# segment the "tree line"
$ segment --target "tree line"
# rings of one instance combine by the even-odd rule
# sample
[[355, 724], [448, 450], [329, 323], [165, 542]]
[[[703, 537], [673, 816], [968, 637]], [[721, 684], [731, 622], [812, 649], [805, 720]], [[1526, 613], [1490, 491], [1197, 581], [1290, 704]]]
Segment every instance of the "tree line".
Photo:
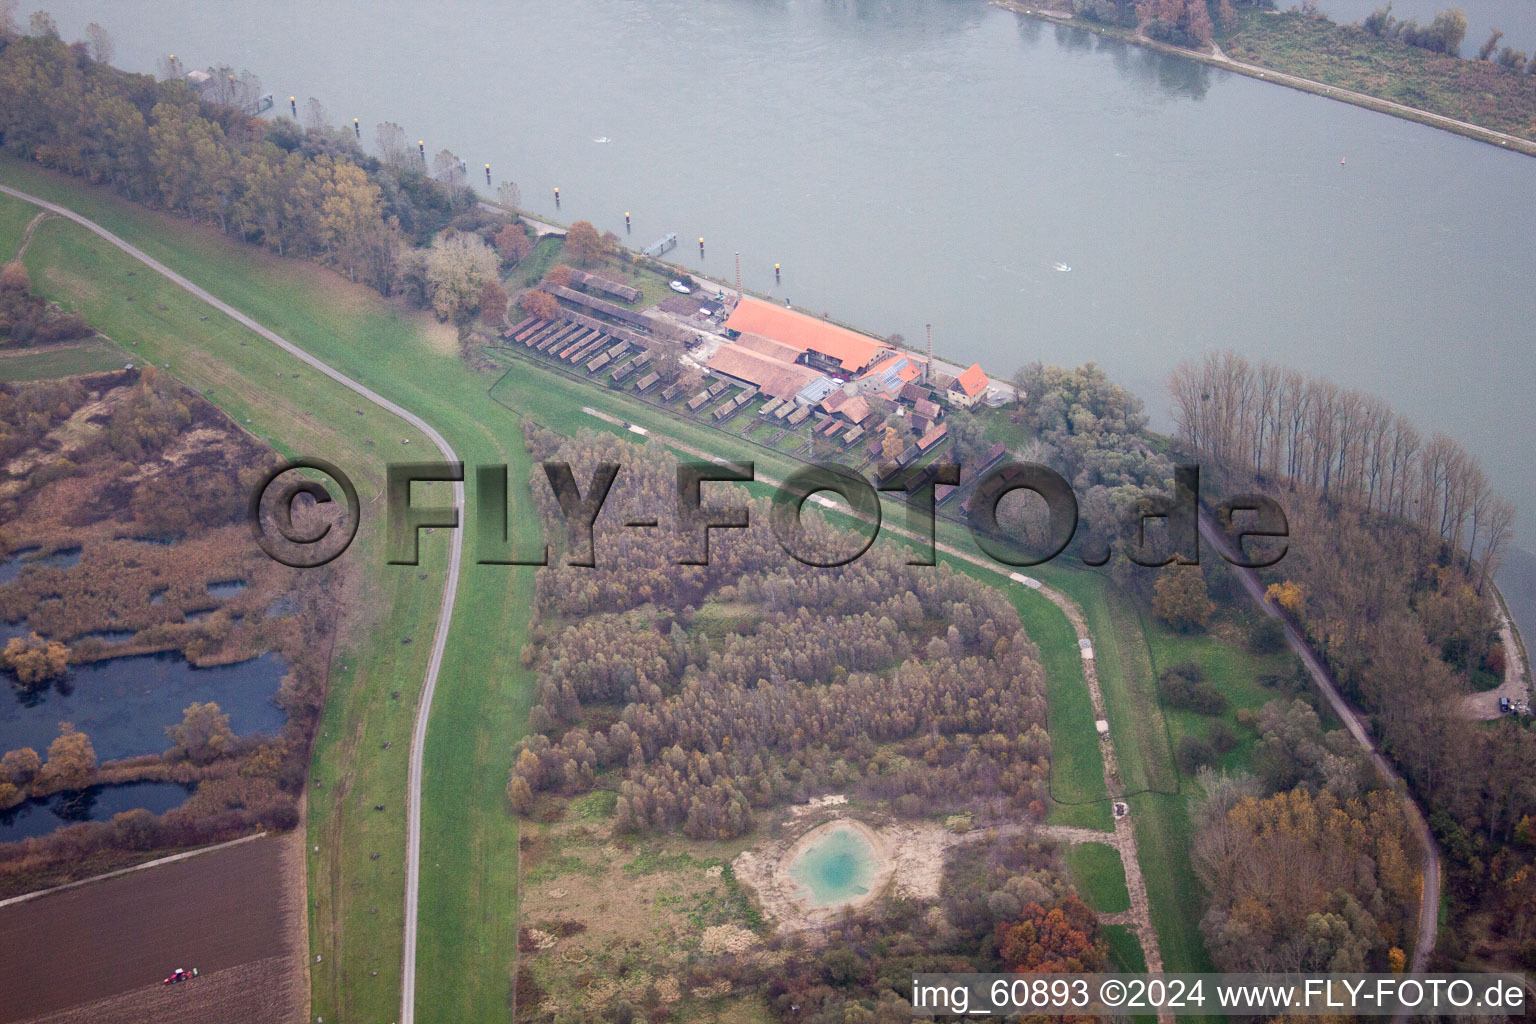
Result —
[[1499, 638], [1494, 597], [1483, 587], [1508, 543], [1513, 508], [1492, 491], [1475, 460], [1447, 437], [1425, 438], [1381, 401], [1263, 363], [1255, 367], [1237, 355], [1216, 354], [1177, 367], [1170, 380], [1181, 445], [1199, 456], [1213, 475], [1235, 489], [1283, 490], [1290, 531], [1286, 558], [1267, 573], [1271, 594], [1301, 628], [1346, 695], [1365, 712], [1383, 750], [1394, 759], [1420, 801], [1447, 862], [1447, 889], [1454, 925], [1442, 933], [1439, 963], [1462, 966], [1487, 963], [1464, 944], [1469, 922], [1491, 916], [1497, 961], [1512, 965], [1517, 954], [1536, 964], [1536, 945], [1504, 922], [1521, 918], [1521, 872], [1535, 862], [1536, 783], [1528, 769], [1536, 760], [1536, 728], [1509, 718], [1489, 724], [1467, 718], [1461, 706], [1471, 688], [1497, 685], [1515, 651], [1506, 651]]
[[402, 248], [424, 242], [474, 205], [474, 193], [461, 184], [433, 179], [416, 154], [386, 143], [401, 132], [397, 125], [379, 125], [383, 160], [364, 154], [352, 133], [326, 125], [318, 108], [308, 127], [286, 118], [264, 121], [243, 105], [252, 83], [231, 85], [224, 74], [215, 74], [210, 90], [200, 94], [178, 76], [157, 82], [152, 76], [123, 72], [109, 65], [110, 45], [64, 44], [50, 24], [34, 22], [31, 36], [0, 26], [0, 138], [7, 153], [110, 187], [132, 200], [218, 226], [222, 232], [279, 252], [318, 259], [387, 294], [395, 287]]
[[1514, 505], [1496, 494], [1476, 459], [1455, 441], [1438, 432], [1427, 438], [1381, 399], [1266, 362], [1255, 364], [1230, 350], [1181, 363], [1171, 375], [1169, 385], [1180, 441], [1225, 469], [1250, 477], [1261, 484], [1309, 491], [1327, 503], [1352, 505], [1368, 513], [1409, 522], [1460, 554], [1466, 568], [1479, 561], [1478, 585], [1494, 571], [1509, 542], [1515, 514]]

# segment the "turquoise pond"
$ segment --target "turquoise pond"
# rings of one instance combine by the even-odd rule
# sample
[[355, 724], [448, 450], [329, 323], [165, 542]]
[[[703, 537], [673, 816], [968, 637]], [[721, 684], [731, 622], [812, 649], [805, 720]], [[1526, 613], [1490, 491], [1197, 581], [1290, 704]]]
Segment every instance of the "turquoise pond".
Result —
[[853, 828], [841, 827], [832, 830], [800, 854], [789, 867], [789, 873], [799, 884], [810, 904], [816, 907], [830, 907], [852, 902], [868, 894], [876, 869], [876, 855], [867, 840]]

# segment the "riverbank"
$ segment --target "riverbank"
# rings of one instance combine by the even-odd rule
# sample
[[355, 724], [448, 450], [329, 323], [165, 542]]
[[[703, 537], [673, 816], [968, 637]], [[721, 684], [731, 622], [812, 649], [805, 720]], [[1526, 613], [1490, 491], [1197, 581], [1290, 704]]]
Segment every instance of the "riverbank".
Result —
[[[1511, 74], [1490, 63], [1442, 56], [1403, 45], [1377, 40], [1356, 28], [1298, 14], [1242, 9], [1239, 28], [1223, 42], [1237, 57], [1230, 56], [1219, 47], [1203, 52], [1152, 40], [1132, 29], [1103, 24], [1075, 17], [1072, 13], [1013, 0], [991, 0], [996, 6], [1020, 14], [1109, 36], [1153, 50], [1415, 122], [1529, 156], [1536, 156], [1536, 78]], [[1486, 85], [1492, 76], [1505, 76], [1494, 93]], [[1517, 110], [1509, 101], [1511, 96], [1521, 99]], [[1489, 124], [1462, 119], [1473, 116]]]

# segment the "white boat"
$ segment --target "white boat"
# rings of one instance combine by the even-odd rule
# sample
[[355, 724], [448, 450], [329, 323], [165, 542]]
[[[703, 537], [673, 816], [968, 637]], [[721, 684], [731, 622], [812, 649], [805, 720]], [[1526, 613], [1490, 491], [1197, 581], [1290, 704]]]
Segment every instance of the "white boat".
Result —
[[679, 280], [672, 280], [669, 285], [672, 290], [680, 294], [691, 294], [692, 289]]

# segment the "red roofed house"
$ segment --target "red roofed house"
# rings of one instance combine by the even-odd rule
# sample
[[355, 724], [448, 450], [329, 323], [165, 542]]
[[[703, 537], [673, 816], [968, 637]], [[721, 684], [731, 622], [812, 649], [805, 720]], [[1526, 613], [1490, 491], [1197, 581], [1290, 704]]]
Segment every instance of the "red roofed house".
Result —
[[962, 408], [969, 408], [983, 396], [989, 383], [987, 376], [978, 364], [973, 364], [963, 372], [949, 388], [946, 396], [951, 403]]

